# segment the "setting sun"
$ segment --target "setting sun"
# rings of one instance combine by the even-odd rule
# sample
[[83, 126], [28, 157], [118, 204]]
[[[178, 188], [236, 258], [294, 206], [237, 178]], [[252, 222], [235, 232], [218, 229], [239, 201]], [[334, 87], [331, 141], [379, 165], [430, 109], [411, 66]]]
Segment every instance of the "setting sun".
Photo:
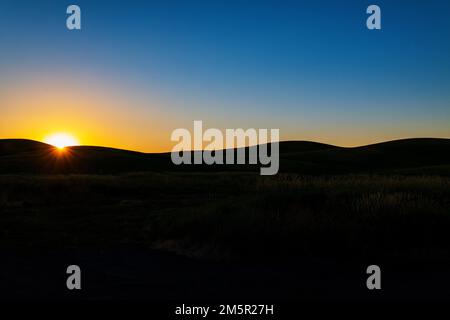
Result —
[[68, 146], [72, 146], [80, 144], [76, 138], [69, 134], [63, 133], [56, 133], [45, 137], [44, 142], [52, 145], [60, 149], [62, 149]]

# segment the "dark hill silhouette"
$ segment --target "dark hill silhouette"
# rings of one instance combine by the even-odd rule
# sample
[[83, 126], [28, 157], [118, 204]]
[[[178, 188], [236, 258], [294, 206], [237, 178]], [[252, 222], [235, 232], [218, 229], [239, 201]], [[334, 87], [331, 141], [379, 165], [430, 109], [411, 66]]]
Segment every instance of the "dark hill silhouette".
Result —
[[[295, 172], [305, 174], [389, 173], [450, 174], [450, 139], [418, 138], [391, 141], [353, 148], [347, 148], [306, 141], [292, 141], [280, 142], [280, 172]], [[260, 166], [240, 165], [222, 165], [218, 166], [196, 165], [187, 165], [177, 166], [173, 165], [170, 159], [170, 153], [152, 154], [104, 147], [84, 146], [68, 147], [62, 152], [50, 145], [35, 141], [20, 139], [6, 139], [0, 141], [0, 173], [94, 173], [98, 174], [146, 171], [219, 171], [235, 170], [240, 171], [251, 171], [258, 170]]]
[[41, 151], [48, 150], [51, 146], [47, 144], [31, 140], [23, 139], [2, 139], [0, 142], [0, 156], [11, 155], [15, 155], [23, 153], [32, 152], [37, 152]]

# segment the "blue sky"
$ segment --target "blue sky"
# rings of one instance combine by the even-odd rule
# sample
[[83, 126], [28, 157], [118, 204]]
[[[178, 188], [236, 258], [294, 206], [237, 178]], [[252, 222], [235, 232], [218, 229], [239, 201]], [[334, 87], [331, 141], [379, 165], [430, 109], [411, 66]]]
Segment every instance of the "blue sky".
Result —
[[[27, 87], [40, 76], [60, 84], [68, 77], [67, 87], [77, 82], [95, 91], [113, 92], [130, 102], [101, 109], [112, 114], [123, 108], [140, 120], [129, 119], [135, 126], [142, 126], [139, 136], [145, 135], [144, 118], [151, 124], [156, 114], [162, 118], [165, 125], [157, 129], [167, 133], [180, 126], [190, 126], [193, 120], [204, 120], [210, 127], [279, 127], [283, 139], [315, 140], [343, 145], [356, 145], [391, 139], [418, 136], [450, 137], [450, 1], [444, 1], [132, 1], [0, 1], [0, 86], [6, 91], [13, 87]], [[70, 31], [65, 28], [66, 9], [69, 4], [78, 4], [82, 11], [82, 31]], [[382, 12], [382, 30], [371, 31], [366, 28], [366, 7], [371, 4], [380, 5]], [[151, 151], [149, 141], [135, 147]], [[0, 136], [8, 136], [8, 132], [0, 131]], [[14, 104], [14, 98], [7, 101]]]

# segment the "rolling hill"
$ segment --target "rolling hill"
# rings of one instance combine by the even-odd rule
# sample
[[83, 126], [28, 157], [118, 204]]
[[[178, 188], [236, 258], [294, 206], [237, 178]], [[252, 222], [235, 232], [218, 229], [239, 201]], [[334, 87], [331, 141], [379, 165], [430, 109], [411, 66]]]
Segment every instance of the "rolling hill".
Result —
[[[280, 142], [280, 172], [292, 172], [304, 174], [328, 174], [373, 173], [423, 174], [450, 174], [450, 139], [418, 138], [391, 141], [358, 147], [347, 148], [306, 141], [290, 141]], [[259, 165], [186, 165], [176, 166], [171, 162], [170, 153], [152, 154], [102, 147], [86, 146], [70, 147], [61, 152], [52, 146], [36, 141], [20, 139], [2, 139], [0, 143], [0, 174], [24, 173], [45, 174], [59, 173], [64, 174], [92, 173], [102, 174], [149, 171], [259, 171]]]

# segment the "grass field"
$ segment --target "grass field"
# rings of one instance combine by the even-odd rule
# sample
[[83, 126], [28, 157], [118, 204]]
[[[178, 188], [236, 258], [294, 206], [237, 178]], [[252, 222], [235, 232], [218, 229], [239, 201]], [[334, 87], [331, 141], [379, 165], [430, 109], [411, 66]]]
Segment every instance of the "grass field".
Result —
[[1, 298], [37, 298], [73, 299], [72, 295], [65, 290], [66, 266], [76, 263], [82, 266], [86, 287], [79, 299], [142, 299], [159, 300], [192, 298], [225, 300], [231, 297], [271, 299], [374, 299], [373, 294], [365, 286], [367, 265], [379, 264], [383, 271], [383, 299], [449, 299], [450, 292], [450, 139], [407, 139], [354, 148], [344, 148], [303, 141], [280, 143], [280, 173], [275, 176], [259, 176], [259, 166], [176, 166], [171, 163], [169, 154], [149, 154], [99, 147], [72, 147], [60, 152], [51, 146], [31, 140], [0, 140], [0, 281], [4, 289], [0, 294]]
[[52, 248], [114, 247], [118, 245], [145, 246], [167, 250], [201, 258], [218, 260], [283, 258], [288, 259], [304, 256], [322, 256], [340, 259], [371, 257], [381, 257], [387, 259], [448, 259], [450, 255], [450, 178], [435, 176], [338, 175], [317, 177], [292, 174], [284, 174], [273, 177], [263, 177], [250, 173], [137, 173], [118, 175], [0, 175], [0, 202], [1, 246], [9, 248], [19, 247]]

